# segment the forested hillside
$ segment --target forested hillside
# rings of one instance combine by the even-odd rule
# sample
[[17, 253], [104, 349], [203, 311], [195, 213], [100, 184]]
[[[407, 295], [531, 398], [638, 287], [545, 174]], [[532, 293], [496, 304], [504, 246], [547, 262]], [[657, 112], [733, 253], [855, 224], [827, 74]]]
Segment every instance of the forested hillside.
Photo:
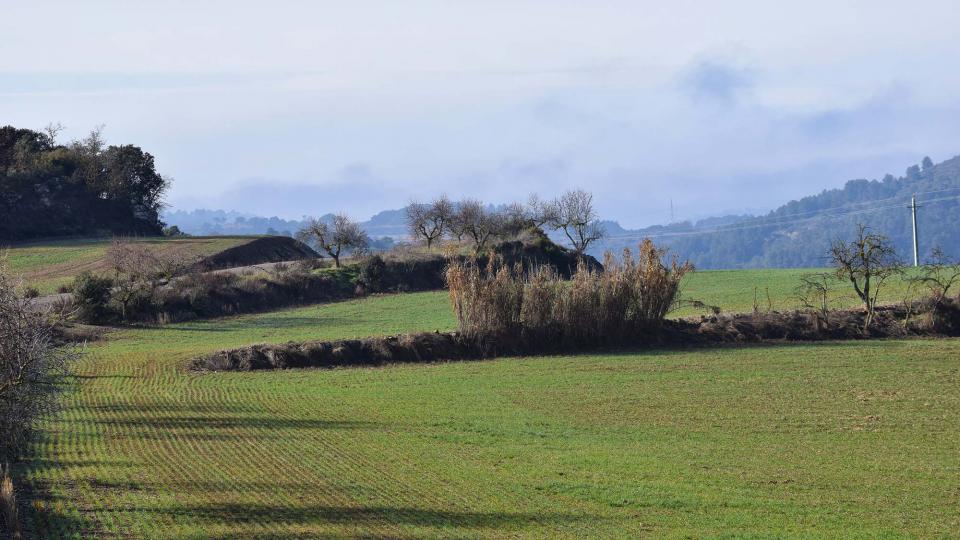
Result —
[[[677, 255], [689, 258], [700, 268], [801, 267], [824, 265], [825, 252], [833, 239], [850, 235], [860, 222], [891, 238], [904, 260], [912, 257], [912, 231], [908, 206], [912, 195], [917, 194], [921, 257], [926, 257], [934, 246], [939, 246], [950, 255], [960, 258], [960, 235], [956, 232], [960, 219], [960, 160], [960, 156], [935, 165], [927, 157], [922, 164], [910, 166], [900, 178], [889, 175], [879, 180], [852, 179], [843, 187], [787, 203], [764, 216], [719, 216], [698, 221], [653, 226], [638, 230], [626, 230], [614, 221], [602, 222], [607, 237], [590, 247], [589, 253], [599, 258], [607, 249], [618, 253], [625, 247], [634, 248], [643, 237], [651, 237], [659, 244], [669, 245]], [[302, 226], [302, 222], [240, 215], [232, 212], [199, 210], [166, 214], [165, 218], [190, 234], [290, 234]], [[373, 237], [391, 236], [402, 239], [408, 233], [403, 210], [386, 210], [360, 225]], [[563, 233], [555, 233], [554, 240], [564, 242]]]
[[912, 259], [912, 229], [909, 205], [912, 194], [916, 194], [919, 206], [918, 219], [921, 258], [925, 258], [936, 245], [948, 254], [960, 258], [960, 155], [935, 166], [927, 157], [922, 164], [909, 167], [904, 176], [897, 178], [889, 174], [881, 180], [850, 180], [843, 188], [830, 190], [788, 203], [764, 216], [738, 219], [725, 224], [710, 220], [628, 231], [608, 227], [608, 236], [595, 250], [617, 250], [633, 245], [644, 236], [653, 237], [656, 241], [670, 246], [680, 256], [689, 258], [702, 268], [789, 267], [819, 266], [824, 264], [825, 253], [833, 239], [849, 236], [860, 222], [890, 237], [903, 259]]
[[157, 173], [152, 155], [133, 145], [106, 146], [97, 130], [84, 140], [62, 145], [55, 141], [55, 131], [45, 133], [5, 126], [0, 128], [0, 240], [16, 240], [60, 236], [114, 234], [152, 235], [161, 233], [162, 227], [159, 217], [162, 196], [169, 182]]

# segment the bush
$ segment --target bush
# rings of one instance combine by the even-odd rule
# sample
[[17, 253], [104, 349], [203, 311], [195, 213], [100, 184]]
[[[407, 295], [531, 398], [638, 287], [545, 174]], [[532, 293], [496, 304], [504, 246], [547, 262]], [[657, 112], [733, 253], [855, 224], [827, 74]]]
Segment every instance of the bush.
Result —
[[0, 532], [5, 531], [10, 538], [22, 538], [18, 515], [18, 505], [13, 483], [8, 468], [4, 464], [0, 464]]
[[74, 303], [78, 311], [76, 316], [85, 322], [94, 323], [102, 323], [113, 319], [115, 315], [109, 306], [111, 291], [113, 284], [111, 279], [94, 275], [85, 271], [76, 277], [72, 286], [74, 297]]
[[21, 455], [34, 432], [33, 427], [40, 418], [55, 407], [57, 394], [60, 387], [60, 376], [65, 374], [67, 362], [76, 355], [72, 349], [56, 346], [56, 325], [59, 321], [30, 308], [17, 294], [4, 269], [0, 266], [0, 463], [12, 462]]
[[525, 273], [519, 263], [509, 266], [493, 256], [483, 268], [475, 261], [452, 261], [447, 270], [447, 281], [460, 332], [466, 336], [483, 341], [500, 342], [519, 339], [540, 344], [545, 348], [594, 346], [600, 344], [617, 344], [655, 331], [678, 300], [682, 277], [694, 268], [688, 263], [680, 264], [675, 258], [668, 264], [663, 261], [667, 253], [645, 240], [635, 260], [630, 250], [625, 250], [622, 261], [618, 262], [608, 253], [604, 272], [592, 269], [582, 260], [571, 280], [566, 283], [553, 267], [540, 267]]
[[378, 292], [385, 289], [386, 277], [387, 272], [386, 263], [380, 255], [374, 255], [367, 258], [360, 263], [360, 269], [357, 281], [365, 290], [372, 292]]
[[39, 290], [34, 287], [26, 287], [23, 291], [23, 297], [28, 299], [35, 298], [40, 296]]

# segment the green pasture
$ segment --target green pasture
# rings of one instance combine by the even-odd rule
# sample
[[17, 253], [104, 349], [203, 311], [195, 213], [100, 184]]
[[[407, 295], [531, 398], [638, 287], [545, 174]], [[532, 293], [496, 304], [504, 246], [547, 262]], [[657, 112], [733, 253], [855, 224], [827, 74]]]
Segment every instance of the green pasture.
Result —
[[[454, 323], [443, 292], [387, 296], [157, 328], [115, 330], [93, 345], [79, 363], [61, 415], [47, 425], [33, 460], [17, 470], [18, 481], [31, 489], [36, 502], [24, 511], [28, 529], [37, 537], [206, 538], [440, 538], [499, 537], [948, 538], [960, 532], [960, 340], [908, 340], [663, 350], [354, 369], [195, 374], [182, 369], [197, 354], [259, 342], [338, 338], [451, 329]], [[690, 282], [690, 294], [714, 295], [726, 309], [751, 309], [754, 292], [739, 289], [758, 280], [790, 286], [774, 272], [749, 277], [705, 272]]]
[[[69, 239], [7, 245], [0, 242], [0, 259], [4, 259], [8, 272], [15, 277], [22, 278], [24, 286], [36, 288], [40, 294], [52, 294], [61, 286], [71, 283], [74, 277], [84, 271], [96, 273], [106, 271], [106, 264], [103, 259], [111, 240], [107, 238], [94, 239]], [[207, 256], [250, 241], [254, 237], [217, 237], [155, 238], [141, 238], [136, 241], [149, 244], [160, 250], [182, 250], [194, 256]]]

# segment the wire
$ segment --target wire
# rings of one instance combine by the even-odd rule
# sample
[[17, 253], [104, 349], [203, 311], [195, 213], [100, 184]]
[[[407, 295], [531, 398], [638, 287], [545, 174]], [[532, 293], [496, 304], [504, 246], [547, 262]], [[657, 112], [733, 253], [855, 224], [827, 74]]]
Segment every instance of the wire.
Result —
[[[827, 214], [842, 208], [840, 207], [820, 210], [818, 214], [805, 218], [794, 220], [769, 220], [758, 223], [743, 223], [718, 227], [711, 229], [669, 232], [645, 234], [641, 232], [608, 236], [604, 239], [621, 239], [658, 238], [680, 236], [693, 236], [769, 227], [777, 227], [808, 222], [823, 218], [838, 218], [896, 208], [903, 208], [903, 204], [899, 203], [863, 209], [848, 209], [847, 211]], [[955, 195], [926, 200], [921, 202], [928, 204], [960, 199], [960, 195]], [[939, 193], [959, 189], [959, 188], [951, 188], [917, 193], [924, 194]], [[872, 202], [880, 202], [902, 197], [902, 196]], [[763, 220], [763, 217], [754, 218], [754, 220]]]

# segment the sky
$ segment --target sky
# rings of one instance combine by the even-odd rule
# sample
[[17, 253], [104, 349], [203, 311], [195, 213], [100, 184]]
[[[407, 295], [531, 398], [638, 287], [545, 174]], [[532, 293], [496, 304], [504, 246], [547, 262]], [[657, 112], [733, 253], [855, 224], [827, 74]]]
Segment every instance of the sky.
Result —
[[768, 210], [786, 201], [842, 185], [847, 179], [898, 175], [928, 154], [937, 162], [960, 154], [960, 10], [955, 1], [632, 1], [349, 1], [86, 1], [0, 0], [0, 124], [40, 129], [51, 123], [63, 124], [62, 141], [79, 138], [101, 124], [108, 143], [139, 145], [154, 155], [159, 171], [173, 180], [166, 200], [172, 209], [213, 208], [289, 218], [343, 211], [358, 219], [442, 193], [500, 203], [526, 199], [531, 192], [549, 198], [576, 186], [592, 191], [600, 214], [631, 228], [670, 221], [671, 200], [677, 220]]

